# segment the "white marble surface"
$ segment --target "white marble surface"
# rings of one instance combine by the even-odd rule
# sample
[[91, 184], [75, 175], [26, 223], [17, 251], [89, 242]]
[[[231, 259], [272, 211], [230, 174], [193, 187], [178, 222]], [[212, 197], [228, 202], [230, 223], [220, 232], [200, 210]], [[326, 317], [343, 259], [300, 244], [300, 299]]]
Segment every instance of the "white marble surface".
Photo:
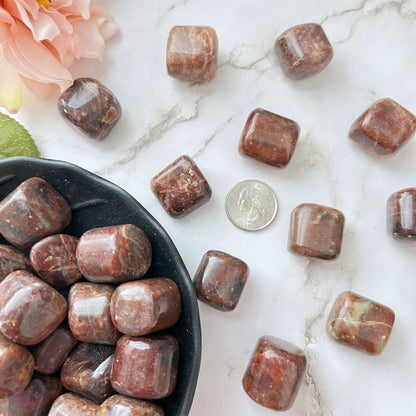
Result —
[[[44, 157], [67, 160], [99, 174], [120, 185], [140, 201], [164, 226], [175, 242], [192, 276], [203, 254], [210, 249], [224, 250], [246, 261], [252, 271], [238, 308], [227, 315], [200, 304], [203, 339], [203, 355], [200, 376], [191, 416], [267, 416], [275, 413], [252, 402], [242, 389], [241, 380], [257, 338], [266, 333], [293, 342], [305, 350], [309, 362], [307, 374], [294, 406], [287, 416], [369, 416], [412, 415], [416, 409], [415, 249], [395, 243], [385, 232], [385, 202], [392, 192], [415, 184], [416, 139], [390, 160], [373, 160], [345, 138], [351, 123], [366, 107], [379, 98], [392, 97], [415, 114], [416, 1], [354, 0], [229, 0], [197, 0], [121, 1], [102, 0], [121, 28], [120, 34], [109, 42], [104, 62], [87, 62], [74, 68], [76, 76], [94, 76], [102, 80], [120, 99], [124, 112], [123, 119], [106, 141], [98, 143], [80, 136], [58, 116], [55, 97], [42, 103], [28, 93], [18, 118], [34, 136]], [[381, 356], [371, 357], [332, 342], [325, 333], [324, 323], [336, 295], [348, 288], [389, 306], [396, 312], [396, 322], [389, 343]], [[301, 202], [313, 202], [336, 207], [347, 217], [341, 258], [331, 263], [313, 262], [290, 254], [286, 249], [290, 211]], [[165, 68], [165, 47], [169, 29], [176, 24], [205, 24], [215, 28], [219, 38], [220, 51], [217, 75], [211, 83], [198, 86], [176, 81], [167, 76]], [[248, 114], [258, 106], [296, 120], [302, 131], [293, 159], [284, 171], [241, 157], [237, 151], [239, 137]], [[150, 178], [181, 154], [192, 155], [213, 188], [213, 199], [185, 219], [173, 220], [163, 210], [149, 188]], [[334, 47], [334, 59], [324, 72], [305, 81], [294, 82], [285, 78], [275, 59], [273, 48], [275, 38], [289, 26], [306, 22], [321, 23]], [[276, 221], [265, 231], [250, 233], [235, 228], [226, 217], [223, 204], [226, 194], [236, 182], [250, 178], [262, 180], [271, 186], [279, 197], [280, 209]]]

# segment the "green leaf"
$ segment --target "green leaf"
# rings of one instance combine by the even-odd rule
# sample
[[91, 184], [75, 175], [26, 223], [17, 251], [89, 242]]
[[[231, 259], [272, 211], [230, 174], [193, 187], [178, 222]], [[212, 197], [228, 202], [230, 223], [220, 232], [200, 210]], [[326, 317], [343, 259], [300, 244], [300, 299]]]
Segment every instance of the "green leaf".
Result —
[[26, 129], [14, 119], [5, 114], [0, 113], [0, 158], [3, 158], [15, 156], [25, 156], [40, 157], [40, 153], [34, 141]]

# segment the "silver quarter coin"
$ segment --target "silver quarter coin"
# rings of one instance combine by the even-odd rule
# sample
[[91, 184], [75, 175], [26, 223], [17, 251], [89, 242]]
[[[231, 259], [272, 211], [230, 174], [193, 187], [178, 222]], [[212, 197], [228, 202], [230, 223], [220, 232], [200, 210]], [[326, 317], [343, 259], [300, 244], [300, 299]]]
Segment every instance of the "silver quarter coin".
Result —
[[228, 218], [234, 225], [243, 230], [250, 231], [255, 231], [263, 229], [269, 225], [275, 219], [278, 209], [278, 201], [272, 189], [264, 183], [256, 180], [246, 180], [236, 184], [227, 195], [225, 203], [225, 207]]

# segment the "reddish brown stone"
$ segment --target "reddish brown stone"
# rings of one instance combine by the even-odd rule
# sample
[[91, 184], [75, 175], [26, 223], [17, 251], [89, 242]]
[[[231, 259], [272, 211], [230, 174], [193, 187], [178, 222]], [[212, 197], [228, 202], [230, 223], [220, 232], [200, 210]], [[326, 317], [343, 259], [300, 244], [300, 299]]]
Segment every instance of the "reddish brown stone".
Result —
[[366, 110], [353, 124], [349, 133], [349, 138], [355, 142], [366, 152], [372, 156], [378, 158], [384, 158], [393, 156], [404, 144], [412, 138], [416, 130], [416, 117], [411, 113], [390, 98], [386, 98], [378, 101]]
[[171, 336], [141, 337], [134, 337], [122, 336], [117, 345], [111, 379], [112, 386], [118, 393], [140, 399], [160, 399], [169, 396], [175, 388], [176, 382], [178, 363], [178, 344], [175, 338]]
[[221, 251], [209, 250], [202, 259], [194, 278], [194, 285], [198, 299], [221, 311], [232, 311], [237, 305], [247, 280], [249, 271], [247, 264], [239, 259]]
[[71, 351], [76, 345], [77, 341], [69, 330], [59, 326], [55, 331], [39, 344], [33, 348], [32, 353], [35, 360], [35, 369], [40, 373], [46, 375], [50, 375], [58, 371]]
[[89, 400], [85, 398], [72, 393], [67, 393], [60, 396], [55, 401], [49, 412], [48, 416], [96, 416], [98, 405]]
[[22, 253], [18, 250], [11, 246], [7, 245], [0, 244], [0, 282], [9, 274], [17, 270], [25, 270], [30, 271], [32, 270], [29, 258]]
[[210, 27], [202, 26], [175, 26], [170, 30], [167, 46], [166, 59], [167, 71], [170, 76], [181, 80], [200, 83], [209, 81], [214, 77], [217, 65], [218, 41], [215, 30]]
[[150, 266], [152, 257], [152, 251], [149, 239], [143, 231], [134, 225], [129, 224], [92, 229], [82, 235], [79, 241], [76, 254], [78, 266], [84, 276], [89, 280], [95, 283], [118, 283], [126, 281], [139, 279], [145, 274]]
[[164, 410], [155, 404], [141, 400], [119, 395], [112, 396], [102, 403], [96, 416], [164, 416]]
[[317, 24], [310, 23], [298, 25], [291, 28], [282, 33], [277, 39], [275, 43], [275, 53], [284, 72], [288, 77], [297, 80], [306, 78], [321, 72], [329, 63], [333, 56], [333, 50], [321, 26]]
[[112, 295], [114, 291], [114, 287], [109, 285], [88, 283], [76, 283], [71, 288], [68, 299], [69, 305], [68, 320], [70, 328], [73, 334], [78, 340], [91, 343], [115, 345], [120, 336], [120, 334], [115, 327], [112, 322], [110, 314], [110, 304]]
[[307, 203], [309, 204], [302, 204], [293, 210], [291, 217], [291, 221], [289, 241], [289, 250], [294, 254], [307, 256], [325, 260], [335, 259], [339, 254], [341, 249], [343, 230], [345, 219], [343, 214], [339, 211], [335, 209], [320, 205]]
[[204, 204], [210, 199], [212, 192], [208, 183], [195, 163], [189, 156], [183, 155], [168, 166], [151, 180], [151, 188], [168, 214], [174, 217], [182, 217], [188, 214]]
[[329, 315], [326, 326], [328, 335], [336, 341], [372, 355], [377, 355], [381, 353], [389, 339], [395, 318], [394, 312], [389, 308], [371, 300], [351, 292], [347, 291], [340, 294], [336, 300]]
[[121, 107], [119, 102], [112, 92], [99, 81], [91, 78], [79, 78], [74, 81], [73, 85], [66, 90], [61, 96], [58, 102], [58, 108], [62, 116], [72, 123], [76, 127], [90, 138], [97, 140], [102, 140], [106, 138], [117, 123], [121, 116]]
[[181, 300], [179, 290], [175, 282], [170, 279], [164, 278], [154, 278], [138, 281], [125, 283], [117, 287], [111, 299], [111, 317], [114, 324], [119, 331], [126, 335], [135, 336], [143, 335], [158, 331], [169, 327], [175, 324], [179, 318], [181, 313]]
[[290, 408], [293, 404], [301, 384], [304, 373], [305, 373], [307, 360], [303, 351], [292, 344], [274, 337], [268, 336], [264, 336], [259, 339], [243, 379], [243, 385], [244, 389], [251, 399], [263, 406], [278, 411], [284, 411]]
[[67, 312], [67, 304], [63, 296], [50, 286], [27, 271], [20, 270], [12, 273], [0, 283], [0, 331], [8, 338], [13, 341], [26, 345], [31, 345], [38, 344], [51, 334], [59, 325], [65, 317]]
[[29, 383], [34, 370], [34, 361], [33, 357], [27, 349], [10, 341], [0, 334], [0, 399], [7, 398], [22, 391]]
[[71, 211], [69, 205], [64, 199], [51, 185], [41, 178], [34, 177], [25, 181], [0, 203], [0, 232], [6, 240], [15, 246], [21, 249], [28, 249], [36, 242], [49, 235], [55, 234], [61, 231], [70, 223], [71, 217]]
[[73, 392], [77, 393], [94, 401], [100, 403], [114, 393], [110, 382], [110, 378], [114, 357], [114, 352], [115, 348], [113, 346], [87, 343], [79, 343], [70, 354], [64, 363], [61, 370], [61, 381], [65, 388]]

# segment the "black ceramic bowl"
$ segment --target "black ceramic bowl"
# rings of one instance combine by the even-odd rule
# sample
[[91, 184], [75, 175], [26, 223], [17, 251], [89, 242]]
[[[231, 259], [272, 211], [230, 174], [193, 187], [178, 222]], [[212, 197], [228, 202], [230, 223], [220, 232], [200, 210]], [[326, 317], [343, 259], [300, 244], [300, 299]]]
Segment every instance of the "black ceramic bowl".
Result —
[[[164, 408], [166, 416], [187, 416], [191, 406], [196, 386], [199, 370], [201, 354], [201, 333], [197, 301], [189, 275], [179, 254], [167, 233], [142, 205], [121, 188], [81, 168], [65, 162], [24, 157], [14, 157], [0, 161], [0, 201], [25, 180], [35, 176], [45, 179], [67, 200], [72, 209], [72, 220], [69, 226], [62, 232], [80, 237], [87, 230], [92, 228], [129, 223], [140, 227], [148, 236], [152, 245], [153, 253], [152, 264], [146, 277], [168, 277], [174, 280], [180, 289], [182, 301], [182, 312], [180, 320], [172, 327], [166, 331], [178, 340], [180, 348], [179, 370], [176, 389], [170, 397], [157, 401]], [[5, 242], [0, 235], [0, 242]]]

